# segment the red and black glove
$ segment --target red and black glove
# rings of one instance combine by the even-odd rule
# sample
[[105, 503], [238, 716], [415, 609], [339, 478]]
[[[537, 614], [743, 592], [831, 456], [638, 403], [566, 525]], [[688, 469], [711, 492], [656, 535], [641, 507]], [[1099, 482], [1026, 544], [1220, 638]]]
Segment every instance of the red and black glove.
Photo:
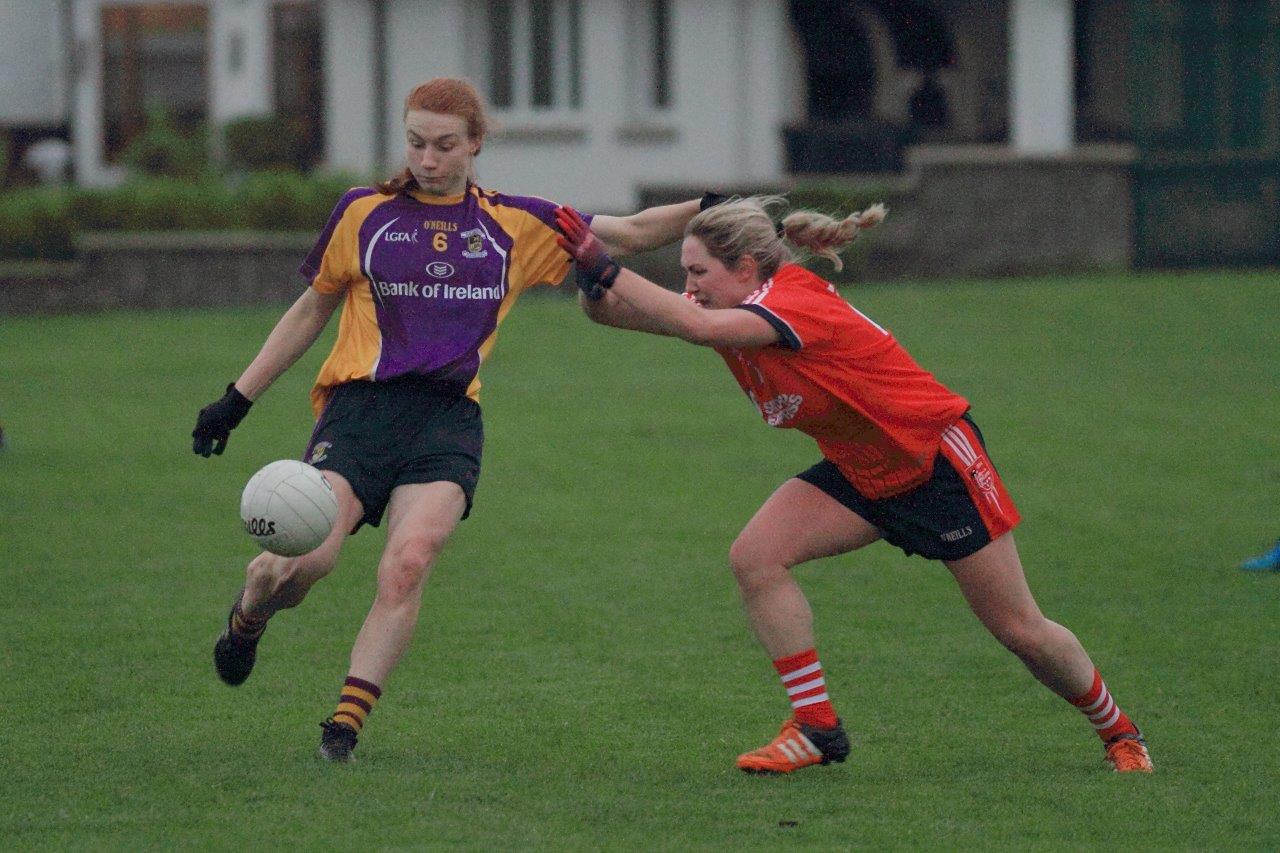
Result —
[[576, 266], [576, 282], [588, 299], [597, 300], [603, 296], [604, 290], [612, 286], [621, 268], [607, 253], [603, 244], [590, 229], [579, 213], [571, 207], [559, 207], [556, 212], [556, 222], [561, 235], [557, 237], [557, 244], [574, 258]]

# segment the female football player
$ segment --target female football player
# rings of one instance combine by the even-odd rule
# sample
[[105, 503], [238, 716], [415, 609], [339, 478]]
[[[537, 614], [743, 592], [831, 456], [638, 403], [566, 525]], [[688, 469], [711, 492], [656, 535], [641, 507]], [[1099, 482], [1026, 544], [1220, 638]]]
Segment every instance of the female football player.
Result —
[[[200, 411], [193, 436], [197, 455], [222, 454], [229, 435], [268, 387], [314, 343], [340, 304], [342, 311], [336, 343], [320, 371], [311, 396], [317, 422], [303, 459], [323, 471], [339, 499], [339, 520], [327, 540], [312, 553], [290, 559], [263, 552], [248, 564], [246, 582], [213, 649], [216, 671], [227, 684], [240, 685], [251, 673], [262, 633], [275, 612], [299, 605], [314, 584], [332, 570], [344, 540], [364, 523], [376, 527], [386, 516], [387, 540], [378, 568], [376, 597], [353, 646], [348, 674], [334, 714], [322, 724], [321, 757], [349, 761], [360, 730], [414, 633], [425, 580], [458, 522], [469, 514], [480, 469], [482, 433], [478, 370], [494, 344], [496, 329], [523, 290], [540, 283], [560, 283], [571, 260], [557, 244], [553, 202], [483, 189], [474, 183], [474, 162], [485, 140], [486, 115], [475, 89], [464, 80], [441, 78], [420, 85], [407, 96], [404, 113], [407, 165], [399, 175], [375, 187], [351, 189], [342, 197], [300, 271], [311, 285], [283, 315], [254, 359], [221, 398]], [[647, 250], [677, 240], [699, 201], [654, 208], [626, 217], [596, 216], [589, 226], [619, 252]]]
[[564, 208], [556, 214], [564, 248], [575, 257], [587, 315], [599, 323], [671, 336], [716, 349], [770, 427], [796, 428], [816, 439], [823, 460], [783, 484], [757, 512], [730, 548], [729, 557], [751, 626], [778, 671], [794, 712], [771, 743], [738, 756], [737, 766], [749, 772], [782, 773], [846, 758], [850, 744], [829, 695], [815, 643], [810, 606], [789, 570], [804, 561], [854, 551], [882, 538], [906, 552], [945, 563], [977, 617], [1042, 683], [1083, 711], [1103, 741], [1106, 758], [1117, 771], [1151, 771], [1152, 765], [1140, 731], [1118, 707], [1081, 644], [1068, 629], [1043, 617], [1026, 583], [1012, 534], [1020, 516], [988, 455], [967, 403], [918, 365], [889, 332], [842, 299], [832, 285], [795, 263], [783, 239], [841, 265], [838, 252], [885, 215], [881, 205], [839, 220], [806, 211], [794, 211], [775, 225], [768, 210], [782, 199], [750, 198], [727, 201], [695, 215], [686, 228], [680, 261], [686, 274], [683, 298], [617, 266], [577, 212]]

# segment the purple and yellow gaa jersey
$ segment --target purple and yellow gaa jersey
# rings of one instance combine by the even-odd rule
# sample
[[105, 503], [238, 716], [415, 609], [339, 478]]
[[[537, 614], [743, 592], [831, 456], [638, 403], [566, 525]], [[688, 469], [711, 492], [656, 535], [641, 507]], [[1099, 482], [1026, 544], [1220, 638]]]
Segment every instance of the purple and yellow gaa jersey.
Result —
[[413, 190], [406, 194], [387, 195], [370, 188], [353, 188], [340, 199], [317, 243], [299, 269], [317, 291], [327, 294], [346, 293], [336, 344], [319, 372], [311, 398], [318, 417], [333, 387], [354, 380], [382, 381], [409, 374], [423, 375], [447, 390], [478, 399], [478, 370], [494, 345], [496, 329], [522, 290], [540, 283], [560, 284], [569, 268], [570, 258], [556, 243], [555, 204], [542, 198], [504, 195], [469, 185], [463, 195], [439, 199]]

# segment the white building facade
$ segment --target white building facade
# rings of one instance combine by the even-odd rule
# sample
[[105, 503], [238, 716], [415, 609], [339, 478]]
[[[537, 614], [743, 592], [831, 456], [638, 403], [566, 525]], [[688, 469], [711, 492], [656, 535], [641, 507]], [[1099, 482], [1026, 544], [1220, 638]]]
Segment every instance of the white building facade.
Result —
[[[475, 81], [490, 105], [495, 127], [476, 163], [481, 184], [512, 192], [538, 194], [594, 210], [629, 208], [638, 186], [687, 183], [717, 185], [777, 184], [787, 178], [789, 164], [781, 130], [807, 120], [806, 93], [813, 80], [794, 18], [806, 0], [287, 0], [0, 0], [0, 127], [64, 126], [73, 146], [75, 179], [89, 185], [113, 184], [124, 176], [119, 153], [139, 128], [145, 105], [160, 104], [189, 127], [287, 111], [309, 118], [326, 167], [374, 177], [398, 170], [403, 150], [401, 119], [404, 96], [418, 83], [435, 76], [465, 76]], [[1039, 155], [1067, 151], [1074, 145], [1072, 0], [924, 0], [950, 23], [956, 58], [936, 75], [950, 102], [951, 142], [1006, 141], [1017, 150]], [[899, 121], [921, 72], [900, 66], [902, 36], [877, 16], [877, 3], [849, 1], [839, 8], [862, 17], [876, 67], [874, 113]], [[995, 112], [979, 96], [999, 87]]]
[[[476, 82], [491, 107], [495, 128], [476, 162], [480, 183], [513, 192], [540, 194], [594, 209], [628, 206], [638, 183], [775, 181], [784, 170], [777, 127], [795, 116], [803, 91], [784, 5], [773, 0], [674, 0], [665, 3], [652, 0], [514, 0], [504, 3], [404, 0], [373, 4], [359, 0], [331, 0], [324, 7], [327, 162], [334, 168], [399, 170], [404, 148], [401, 123], [404, 97], [420, 82], [438, 76], [465, 76]], [[380, 106], [372, 93], [386, 93]]]

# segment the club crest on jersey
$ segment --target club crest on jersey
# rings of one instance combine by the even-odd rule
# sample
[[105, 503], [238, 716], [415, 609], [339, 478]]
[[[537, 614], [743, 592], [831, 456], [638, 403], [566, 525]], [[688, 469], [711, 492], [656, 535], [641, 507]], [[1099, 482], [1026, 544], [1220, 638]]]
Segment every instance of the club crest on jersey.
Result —
[[968, 473], [985, 499], [993, 505], [998, 508], [1000, 504], [995, 483], [994, 472], [984, 459], [979, 458]]
[[463, 257], [470, 259], [480, 259], [488, 256], [488, 251], [484, 248], [483, 235], [481, 229], [474, 229], [464, 232], [460, 235], [465, 241], [466, 247], [462, 253]]
[[781, 394], [759, 406], [761, 413], [769, 426], [777, 427], [794, 418], [803, 403], [802, 395], [786, 394]]
[[308, 463], [313, 465], [326, 459], [327, 457], [327, 450], [331, 448], [332, 443], [327, 441], [321, 441], [314, 446], [308, 459]]

